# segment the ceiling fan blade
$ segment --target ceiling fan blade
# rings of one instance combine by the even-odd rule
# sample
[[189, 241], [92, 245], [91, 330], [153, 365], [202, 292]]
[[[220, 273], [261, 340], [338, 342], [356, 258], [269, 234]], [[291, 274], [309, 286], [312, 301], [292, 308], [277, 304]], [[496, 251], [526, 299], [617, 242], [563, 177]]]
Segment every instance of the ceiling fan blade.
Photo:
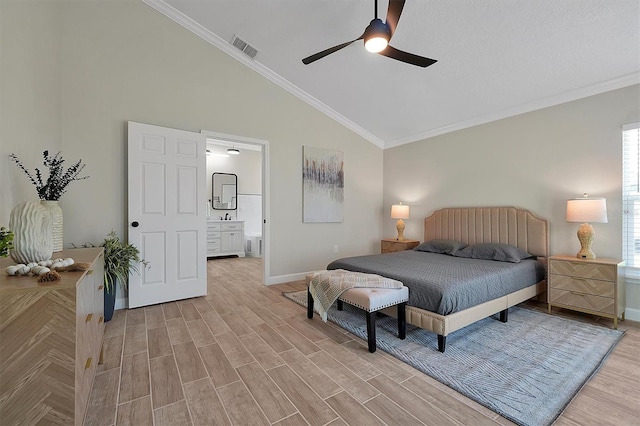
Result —
[[391, 36], [393, 36], [402, 12], [406, 0], [389, 0], [388, 10], [387, 12], [386, 23], [390, 30]]
[[362, 35], [356, 39], [327, 49], [302, 59], [303, 64], [307, 65], [322, 58], [343, 48], [346, 47], [356, 41], [362, 39]]
[[394, 59], [410, 64], [422, 67], [427, 67], [437, 62], [437, 60], [427, 58], [406, 52], [396, 49], [389, 45], [384, 49], [384, 50], [378, 53], [378, 54]]

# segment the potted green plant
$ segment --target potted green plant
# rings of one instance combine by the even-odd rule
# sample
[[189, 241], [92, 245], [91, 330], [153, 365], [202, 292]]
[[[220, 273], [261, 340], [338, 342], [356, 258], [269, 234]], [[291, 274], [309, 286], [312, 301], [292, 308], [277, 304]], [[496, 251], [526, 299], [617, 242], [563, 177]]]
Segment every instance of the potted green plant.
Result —
[[10, 251], [13, 247], [13, 241], [14, 235], [12, 231], [7, 229], [4, 227], [0, 227], [0, 258], [7, 257]]
[[104, 301], [105, 321], [109, 321], [112, 318], [115, 305], [117, 283], [124, 288], [128, 288], [128, 280], [131, 272], [139, 273], [139, 263], [148, 268], [148, 262], [141, 258], [138, 248], [131, 244], [121, 241], [115, 232], [111, 231], [100, 246], [104, 248], [104, 259], [105, 263], [104, 274]]

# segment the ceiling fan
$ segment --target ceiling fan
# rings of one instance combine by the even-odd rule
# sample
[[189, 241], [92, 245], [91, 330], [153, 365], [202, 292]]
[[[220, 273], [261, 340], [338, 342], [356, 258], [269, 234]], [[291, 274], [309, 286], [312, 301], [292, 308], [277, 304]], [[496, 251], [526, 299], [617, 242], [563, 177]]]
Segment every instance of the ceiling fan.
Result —
[[437, 62], [437, 60], [423, 57], [396, 49], [388, 44], [396, 28], [406, 0], [389, 0], [386, 22], [383, 23], [378, 17], [378, 1], [374, 0], [374, 18], [367, 27], [362, 35], [355, 39], [327, 49], [302, 59], [302, 62], [307, 65], [341, 49], [348, 46], [354, 42], [363, 39], [365, 43], [365, 47], [368, 51], [410, 64], [422, 67], [427, 67]]

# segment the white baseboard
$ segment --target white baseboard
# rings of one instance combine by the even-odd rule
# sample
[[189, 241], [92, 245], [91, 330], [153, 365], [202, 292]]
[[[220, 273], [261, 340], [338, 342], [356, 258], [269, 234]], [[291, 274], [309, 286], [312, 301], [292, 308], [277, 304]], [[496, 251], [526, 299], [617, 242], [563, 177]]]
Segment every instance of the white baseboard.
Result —
[[635, 309], [626, 307], [625, 312], [625, 319], [632, 320], [630, 321], [640, 322], [640, 309]]
[[265, 278], [265, 285], [270, 285], [286, 283], [288, 282], [304, 280], [306, 276], [315, 271], [311, 271], [305, 272], [300, 273], [269, 277]]
[[128, 305], [128, 298], [117, 298], [116, 297], [114, 310], [117, 310], [126, 309]]

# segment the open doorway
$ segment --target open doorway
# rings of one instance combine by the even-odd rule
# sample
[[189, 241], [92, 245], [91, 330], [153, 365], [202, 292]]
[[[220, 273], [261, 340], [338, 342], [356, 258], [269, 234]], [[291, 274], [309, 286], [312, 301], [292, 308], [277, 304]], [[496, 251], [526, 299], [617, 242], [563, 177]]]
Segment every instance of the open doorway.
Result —
[[[268, 179], [268, 142], [260, 140], [206, 131], [201, 132], [206, 135], [207, 157], [207, 191], [209, 203], [208, 208], [210, 221], [214, 222], [222, 220], [223, 229], [232, 225], [224, 219], [231, 219], [236, 222], [240, 222], [243, 230], [242, 241], [242, 252], [239, 257], [243, 255], [254, 262], [257, 258], [261, 259], [263, 267], [263, 284], [269, 275], [268, 266], [268, 228], [266, 215], [268, 203], [267, 183]], [[237, 194], [233, 207], [222, 200], [218, 199], [213, 186], [213, 173], [231, 174], [237, 176]], [[210, 261], [218, 258], [213, 256]]]

